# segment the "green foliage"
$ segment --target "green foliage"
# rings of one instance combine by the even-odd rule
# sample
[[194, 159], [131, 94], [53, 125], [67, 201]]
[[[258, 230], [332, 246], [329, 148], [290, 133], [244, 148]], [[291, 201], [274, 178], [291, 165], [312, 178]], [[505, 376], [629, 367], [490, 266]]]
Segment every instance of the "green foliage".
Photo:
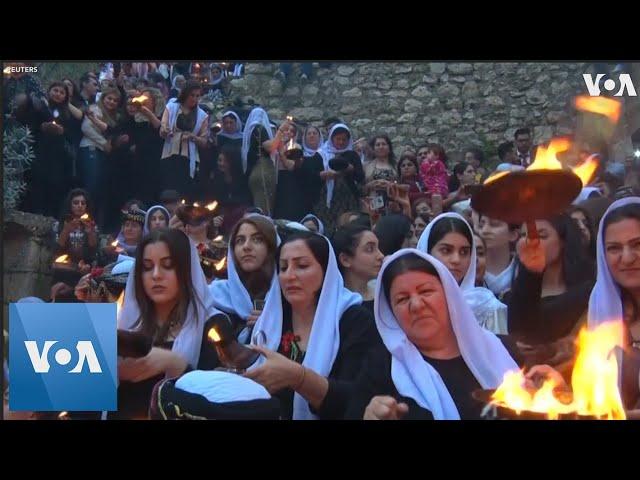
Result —
[[50, 62], [44, 62], [42, 63], [37, 63], [38, 71], [36, 75], [42, 86], [46, 89], [51, 82], [55, 81], [59, 81], [66, 77], [70, 78], [79, 86], [79, 80], [82, 75], [88, 71], [92, 71], [97, 72], [98, 68], [98, 63], [82, 62], [62, 62], [58, 63]]
[[33, 136], [27, 127], [16, 124], [7, 124], [4, 131], [3, 138], [4, 195], [3, 204], [5, 211], [16, 207], [25, 189], [25, 183], [23, 179], [24, 171], [29, 168], [35, 157], [32, 146], [34, 141]]

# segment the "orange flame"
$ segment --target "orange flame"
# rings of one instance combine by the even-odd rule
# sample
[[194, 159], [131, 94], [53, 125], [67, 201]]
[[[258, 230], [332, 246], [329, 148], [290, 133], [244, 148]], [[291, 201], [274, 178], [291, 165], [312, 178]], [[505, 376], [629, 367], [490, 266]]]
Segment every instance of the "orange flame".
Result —
[[118, 316], [122, 308], [124, 300], [125, 291], [123, 290], [118, 298], [116, 302], [117, 312], [117, 314]]
[[65, 254], [55, 259], [55, 263], [67, 263], [69, 258], [69, 255]]
[[215, 342], [217, 342], [221, 341], [221, 338], [214, 326], [209, 330], [208, 334], [208, 338]]
[[218, 203], [219, 202], [215, 201], [211, 203], [205, 206], [207, 207], [204, 207], [210, 211], [214, 211], [218, 204]]
[[495, 181], [502, 177], [503, 177], [512, 172], [509, 171], [503, 171], [495, 174], [487, 178], [484, 182], [485, 186], [486, 185]]
[[556, 138], [551, 140], [548, 147], [539, 146], [537, 150], [534, 162], [526, 170], [554, 170], [563, 169], [562, 165], [556, 156], [559, 153], [568, 150], [572, 143], [566, 138]]
[[149, 97], [145, 95], [143, 95], [136, 97], [132, 98], [131, 102], [138, 103], [142, 104], [145, 100], [146, 101]]
[[593, 97], [589, 96], [578, 96], [575, 100], [576, 110], [593, 113], [600, 114], [605, 116], [614, 123], [617, 123], [620, 117], [621, 111], [621, 102], [614, 99], [602, 96]]
[[616, 357], [612, 352], [615, 347], [621, 343], [622, 333], [622, 322], [607, 322], [591, 330], [583, 328], [578, 337], [577, 343], [578, 353], [573, 370], [571, 382], [573, 397], [569, 403], [562, 402], [554, 393], [554, 389], [560, 385], [552, 378], [547, 379], [536, 392], [524, 388], [525, 378], [522, 371], [512, 371], [505, 374], [502, 383], [492, 396], [491, 403], [512, 409], [519, 415], [523, 410], [547, 414], [548, 419], [558, 419], [560, 414], [576, 413], [580, 415], [591, 416], [602, 419], [625, 419], [626, 417], [618, 387], [618, 365]]
[[85, 213], [86, 214], [83, 214], [80, 218], [80, 220], [89, 220], [89, 215]]
[[594, 155], [592, 155], [585, 160], [582, 164], [572, 169], [575, 174], [579, 177], [582, 183], [583, 187], [589, 184], [595, 172], [598, 167], [598, 161]]
[[223, 269], [226, 263], [226, 257], [224, 257], [224, 258], [215, 264], [214, 266], [217, 272]]

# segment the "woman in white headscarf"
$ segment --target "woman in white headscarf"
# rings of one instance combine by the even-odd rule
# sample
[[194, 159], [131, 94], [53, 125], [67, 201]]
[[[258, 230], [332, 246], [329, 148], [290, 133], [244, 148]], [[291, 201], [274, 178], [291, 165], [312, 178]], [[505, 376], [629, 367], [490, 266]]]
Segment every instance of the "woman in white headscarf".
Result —
[[[307, 125], [302, 134], [303, 160], [301, 169], [304, 173], [303, 186], [305, 193], [305, 205], [306, 211], [311, 212], [319, 200], [324, 182], [321, 175], [325, 168], [323, 144], [324, 146], [324, 140], [322, 134], [319, 128], [312, 125]], [[324, 227], [323, 227], [320, 233], [324, 235]]]
[[385, 348], [371, 353], [359, 379], [347, 413], [347, 418], [384, 419], [433, 419], [440, 420], [479, 419], [482, 406], [473, 400], [471, 394], [475, 389], [494, 389], [501, 384], [505, 373], [518, 369], [517, 363], [498, 337], [479, 326], [458, 285], [448, 268], [432, 256], [414, 249], [403, 249], [389, 257], [383, 265], [378, 277], [375, 300], [375, 321]]
[[327, 232], [332, 232], [337, 224], [337, 219], [344, 213], [348, 211], [357, 211], [361, 209], [359, 191], [365, 177], [361, 161], [355, 155], [356, 161], [350, 161], [347, 168], [338, 172], [330, 168], [329, 162], [338, 154], [353, 151], [353, 141], [350, 129], [345, 124], [339, 123], [333, 126], [329, 132], [328, 138], [323, 145], [323, 153], [324, 171], [319, 174], [324, 184], [321, 190], [320, 196], [313, 209], [324, 224]]
[[148, 209], [145, 215], [143, 230], [143, 236], [148, 235], [151, 231], [156, 230], [160, 228], [167, 228], [170, 220], [170, 215], [167, 209], [161, 205], [154, 205]]
[[265, 307], [254, 328], [252, 344], [262, 355], [245, 375], [261, 384], [281, 400], [281, 418], [294, 420], [343, 418], [349, 397], [353, 394], [353, 384], [367, 352], [378, 340], [370, 313], [362, 305], [361, 296], [346, 289], [338, 269], [335, 257], [328, 239], [315, 233], [301, 231], [289, 235], [280, 247], [278, 261], [280, 291], [272, 290], [268, 295]]
[[320, 219], [316, 216], [312, 214], [308, 214], [301, 219], [299, 223], [303, 225], [309, 229], [309, 230], [319, 234], [324, 235], [325, 233], [324, 229], [324, 225]]
[[217, 279], [209, 285], [209, 297], [214, 307], [228, 314], [240, 341], [244, 343], [249, 343], [252, 329], [263, 309], [265, 300], [272, 290], [279, 292], [279, 287], [275, 264], [276, 247], [279, 242], [275, 226], [269, 218], [256, 214], [252, 214], [240, 220], [234, 227], [230, 236], [227, 257], [227, 279]]
[[182, 231], [175, 229], [159, 229], [151, 232], [141, 243], [136, 255], [134, 268], [130, 271], [125, 290], [124, 302], [118, 316], [118, 329], [135, 331], [152, 340], [153, 347], [144, 358], [124, 358], [119, 361], [118, 372], [120, 384], [118, 393], [119, 403], [118, 417], [132, 417], [146, 416], [153, 385], [164, 377], [176, 377], [192, 369], [209, 370], [217, 367], [219, 363], [213, 343], [206, 341], [205, 324], [210, 317], [223, 314], [210, 306], [206, 281], [199, 263], [199, 258], [194, 245]]
[[242, 126], [242, 122], [239, 116], [233, 111], [230, 110], [223, 113], [221, 121], [221, 130], [217, 135], [217, 145], [219, 149], [226, 144], [231, 144], [238, 147], [240, 149], [242, 145], [243, 135]]
[[476, 287], [476, 247], [472, 229], [466, 220], [459, 214], [450, 212], [441, 214], [430, 222], [418, 240], [418, 250], [431, 255], [438, 259], [447, 267], [458, 283], [465, 299], [471, 308], [480, 325], [490, 331], [497, 334], [507, 334], [507, 306], [498, 300], [492, 292], [485, 287]]

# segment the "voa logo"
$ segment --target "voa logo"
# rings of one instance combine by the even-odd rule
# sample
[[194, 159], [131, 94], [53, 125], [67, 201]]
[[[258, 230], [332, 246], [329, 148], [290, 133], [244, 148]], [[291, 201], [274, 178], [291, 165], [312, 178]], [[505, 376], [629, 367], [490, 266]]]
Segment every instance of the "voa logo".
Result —
[[[610, 78], [606, 75], [601, 73], [596, 75], [588, 74], [583, 74], [586, 87], [590, 96], [601, 96], [601, 86], [608, 92], [614, 92], [613, 96], [618, 97], [623, 96], [625, 90], [627, 96], [637, 97], [637, 94], [634, 86], [629, 74], [619, 74], [617, 80], [612, 76]], [[606, 76], [607, 78], [603, 81]]]
[[[24, 341], [25, 346], [35, 373], [48, 373], [51, 367], [49, 360], [51, 350], [53, 346], [60, 342], [52, 340], [46, 340], [41, 350], [39, 349], [36, 341]], [[103, 372], [94, 349], [91, 341], [78, 341], [76, 345], [76, 350], [78, 354], [78, 360], [75, 366], [66, 373], [78, 374], [83, 372], [83, 368], [85, 363], [87, 364], [89, 373], [99, 374]], [[58, 348], [53, 357], [54, 361], [59, 365], [64, 366], [69, 365], [72, 359], [72, 355], [70, 351], [65, 348]]]

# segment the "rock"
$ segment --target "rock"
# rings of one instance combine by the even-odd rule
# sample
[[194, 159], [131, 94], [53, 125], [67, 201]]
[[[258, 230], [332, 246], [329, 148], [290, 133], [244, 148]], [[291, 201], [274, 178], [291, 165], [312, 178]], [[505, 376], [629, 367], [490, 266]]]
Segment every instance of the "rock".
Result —
[[369, 127], [373, 122], [372, 120], [368, 119], [357, 119], [353, 124], [356, 128], [360, 129]]
[[516, 98], [523, 97], [525, 96], [525, 92], [519, 91], [511, 91], [510, 94], [511, 97]]
[[258, 63], [245, 63], [245, 76], [253, 74], [273, 74], [277, 68], [274, 64], [270, 63], [266, 64]]
[[341, 86], [346, 86], [351, 84], [352, 83], [350, 79], [346, 77], [343, 77], [339, 76], [335, 78], [336, 83]]
[[532, 89], [527, 92], [525, 97], [528, 104], [533, 105], [540, 105], [547, 101], [547, 97], [538, 90], [536, 89]]
[[466, 82], [466, 78], [461, 76], [453, 76], [452, 78], [451, 76], [451, 81], [458, 83], [464, 83]]
[[384, 95], [389, 97], [396, 98], [407, 97], [409, 93], [405, 90], [390, 90], [390, 91], [384, 94]]
[[496, 96], [490, 96], [485, 99], [485, 101], [488, 106], [495, 107], [501, 107], [505, 105], [504, 101], [500, 97]]
[[425, 83], [429, 84], [433, 84], [437, 82], [437, 80], [434, 76], [430, 75], [425, 75], [422, 77], [422, 81]]
[[411, 95], [420, 98], [428, 97], [432, 96], [430, 89], [423, 85], [419, 85], [411, 91]]
[[355, 87], [355, 88], [348, 90], [343, 91], [342, 94], [343, 97], [352, 98], [362, 97], [362, 92], [359, 88]]
[[354, 114], [359, 110], [359, 106], [351, 103], [344, 103], [339, 112], [343, 114], [350, 115]]
[[294, 116], [294, 117], [304, 121], [317, 120], [324, 120], [324, 114], [322, 109], [316, 108], [295, 108], [291, 111], [290, 115]]
[[345, 65], [340, 65], [337, 70], [339, 75], [345, 76], [349, 76], [353, 74], [354, 73], [356, 69], [353, 67]]
[[273, 79], [269, 81], [268, 88], [268, 92], [267, 92], [269, 96], [278, 96], [282, 94], [284, 89], [283, 90], [283, 85], [277, 80]]
[[306, 85], [302, 88], [302, 95], [315, 97], [319, 92], [319, 90], [317, 86], [310, 84]]
[[407, 79], [403, 78], [404, 79], [399, 79], [396, 83], [396, 87], [398, 88], [405, 89], [409, 88], [409, 82]]
[[392, 81], [387, 79], [386, 79], [378, 82], [378, 88], [382, 89], [383, 90], [387, 90], [391, 89], [392, 83]]
[[439, 75], [444, 73], [446, 69], [446, 64], [444, 63], [430, 63], [429, 66], [431, 74]]
[[423, 109], [424, 105], [422, 102], [414, 99], [408, 99], [404, 104], [404, 110], [409, 113], [422, 111], [421, 110]]
[[479, 96], [479, 91], [478, 84], [474, 81], [469, 81], [463, 85], [461, 94], [464, 99], [474, 98]]
[[460, 88], [455, 85], [451, 84], [446, 84], [439, 87], [436, 91], [437, 96], [443, 99], [449, 97], [458, 96], [460, 93]]
[[296, 86], [290, 86], [285, 89], [284, 94], [286, 96], [299, 96], [300, 94], [300, 88]]
[[468, 74], [473, 72], [473, 65], [468, 63], [449, 63], [447, 66], [448, 71], [453, 74], [460, 75]]
[[404, 74], [409, 73], [413, 71], [413, 66], [410, 64], [398, 64], [394, 69], [394, 73], [399, 74]]
[[550, 111], [546, 113], [546, 118], [549, 123], [554, 124], [558, 122], [562, 117], [565, 114], [561, 111]]
[[406, 113], [402, 115], [396, 120], [399, 123], [410, 123], [412, 124], [416, 122], [417, 117], [417, 113]]

